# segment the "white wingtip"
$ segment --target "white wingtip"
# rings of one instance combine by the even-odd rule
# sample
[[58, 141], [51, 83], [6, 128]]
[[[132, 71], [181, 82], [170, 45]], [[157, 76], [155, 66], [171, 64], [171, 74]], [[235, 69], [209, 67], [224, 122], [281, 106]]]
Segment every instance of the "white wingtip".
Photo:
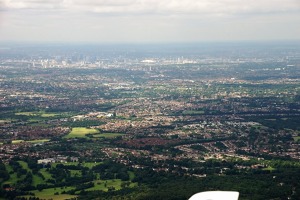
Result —
[[190, 200], [238, 200], [239, 194], [239, 192], [231, 191], [209, 191], [205, 192], [201, 192], [193, 195], [193, 196], [188, 199]]

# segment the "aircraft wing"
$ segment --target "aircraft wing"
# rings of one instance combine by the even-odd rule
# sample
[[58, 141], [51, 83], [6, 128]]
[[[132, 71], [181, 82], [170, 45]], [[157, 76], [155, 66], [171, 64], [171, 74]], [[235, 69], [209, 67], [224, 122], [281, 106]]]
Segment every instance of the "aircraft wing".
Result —
[[201, 192], [193, 195], [193, 196], [188, 199], [190, 200], [238, 200], [239, 194], [239, 192], [231, 191], [209, 191], [205, 192]]

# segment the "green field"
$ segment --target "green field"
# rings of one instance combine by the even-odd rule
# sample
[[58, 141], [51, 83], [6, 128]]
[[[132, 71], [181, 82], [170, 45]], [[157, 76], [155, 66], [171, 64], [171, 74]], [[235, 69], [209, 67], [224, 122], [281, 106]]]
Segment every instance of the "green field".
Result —
[[49, 179], [53, 178], [52, 177], [51, 175], [47, 170], [46, 172], [46, 168], [43, 168], [42, 170], [41, 168], [39, 172], [44, 176], [46, 180]]
[[36, 175], [33, 175], [33, 180], [32, 185], [35, 186], [40, 185], [38, 184], [43, 184], [44, 182], [44, 180], [40, 177]]
[[97, 190], [108, 191], [109, 186], [110, 187], [114, 187], [116, 190], [120, 190], [121, 189], [121, 185], [122, 181], [119, 179], [114, 179], [110, 180], [101, 180], [93, 181], [94, 183], [94, 187], [92, 187], [85, 190], [88, 191], [92, 191]]
[[41, 111], [37, 112], [23, 112], [15, 113], [15, 115], [20, 115], [27, 116], [31, 117], [30, 116], [36, 117], [35, 116], [46, 118], [50, 117], [54, 117], [60, 115], [59, 113], [48, 113]]
[[100, 134], [96, 134], [92, 136], [95, 138], [114, 138], [119, 136], [123, 136], [125, 134], [119, 133], [102, 133]]
[[10, 177], [9, 180], [6, 181], [2, 184], [16, 185], [19, 180], [22, 180], [20, 179], [25, 177], [17, 178], [17, 174], [16, 173], [12, 173], [11, 175], [10, 173]]
[[277, 169], [270, 166], [269, 166], [265, 168], [262, 169], [264, 170], [273, 172], [272, 171], [276, 170]]
[[24, 169], [28, 171], [31, 171], [29, 168], [27, 163], [23, 161], [18, 161], [22, 167]]
[[13, 139], [12, 144], [17, 144], [22, 142], [37, 143], [41, 143], [50, 141], [50, 139], [42, 139], [40, 140], [33, 140], [29, 141], [21, 140], [14, 140]]
[[50, 117], [54, 117], [60, 115], [56, 113], [42, 113], [40, 116], [45, 118]]
[[101, 164], [101, 162], [86, 162], [88, 163], [83, 163], [81, 164], [85, 167], [88, 167], [90, 169], [95, 166]]
[[[48, 199], [59, 200], [63, 200], [72, 198], [76, 197], [76, 195], [62, 194], [60, 193], [64, 191], [68, 191], [76, 188], [74, 187], [64, 187], [62, 188], [58, 187], [57, 188], [53, 188], [43, 189], [42, 191], [34, 190], [29, 192], [31, 192], [35, 194], [35, 197], [37, 197], [41, 199]], [[54, 193], [58, 193], [60, 195], [55, 195]], [[23, 196], [28, 198], [31, 196]]]
[[76, 127], [78, 128], [73, 128], [71, 132], [66, 136], [63, 138], [82, 138], [86, 137], [87, 134], [95, 134], [99, 133], [99, 131], [95, 129], [91, 129], [83, 127]]
[[81, 177], [82, 175], [82, 174], [81, 170], [69, 170], [71, 174], [72, 178], [73, 177], [77, 176], [75, 177]]
[[23, 140], [14, 140], [13, 139], [12, 144], [17, 144], [25, 141]]
[[[119, 179], [113, 179], [111, 180], [101, 180], [93, 181], [94, 183], [94, 187], [92, 187], [85, 190], [87, 191], [100, 190], [104, 191], [108, 191], [109, 186], [110, 187], [114, 187], [116, 191], [122, 189], [122, 185], [121, 187], [122, 182], [125, 183]], [[127, 186], [132, 187], [136, 187], [137, 185], [137, 183], [132, 183], [131, 181], [135, 176], [133, 172], [131, 171], [129, 171], [130, 181], [128, 183], [130, 184]]]
[[6, 172], [7, 170], [10, 174], [10, 176], [9, 180], [6, 181], [2, 184], [8, 184], [12, 185], [16, 184], [19, 179], [17, 178], [17, 174], [15, 173], [13, 173], [13, 169], [10, 165], [6, 164], [5, 166], [6, 168]]
[[294, 141], [300, 141], [300, 136], [295, 136], [297, 137], [293, 137]]
[[[97, 173], [93, 182], [95, 186], [85, 189], [87, 191], [102, 190], [100, 191], [119, 190], [125, 187], [136, 187], [138, 183], [131, 183], [135, 176], [134, 172], [128, 170], [129, 177], [129, 181], [122, 181], [121, 179], [99, 180], [101, 178], [99, 173]], [[28, 191], [35, 194], [34, 196], [43, 199], [49, 199], [60, 200], [64, 199], [75, 198], [79, 191], [78, 189], [74, 195], [65, 194], [65, 192], [69, 192], [71, 190], [75, 190], [77, 186], [70, 186], [56, 187], [52, 184], [46, 184], [52, 188], [43, 189], [42, 191], [36, 190]], [[33, 174], [32, 186], [36, 186], [40, 184], [45, 184], [48, 179], [53, 179], [52, 175], [48, 172], [46, 168], [43, 168], [38, 171], [45, 177], [44, 181], [39, 175]], [[13, 167], [7, 164], [5, 166], [7, 171], [10, 173], [10, 179], [3, 184], [9, 184], [12, 186], [17, 186], [18, 182], [23, 180], [25, 178], [25, 174], [20, 176], [18, 179], [17, 173], [13, 171]], [[80, 165], [91, 169], [95, 166], [100, 164], [103, 162], [86, 162], [82, 163], [76, 162], [63, 163], [63, 165]], [[82, 177], [82, 170], [69, 170], [72, 177]], [[27, 162], [23, 161], [17, 161], [21, 166], [24, 169], [29, 172], [33, 171], [29, 167]], [[51, 166], [53, 168], [62, 163], [53, 163]], [[21, 196], [28, 198], [33, 196], [25, 195], [27, 196]]]
[[[76, 195], [62, 194], [60, 194], [64, 191], [66, 192], [71, 190], [76, 188], [74, 187], [55, 187], [57, 188], [53, 188], [43, 189], [42, 191], [34, 190], [29, 192], [31, 192], [35, 194], [35, 197], [37, 197], [41, 199], [46, 199], [61, 200], [68, 199], [76, 197]], [[114, 179], [110, 180], [99, 180], [93, 181], [94, 185], [95, 186], [84, 190], [89, 191], [100, 190], [104, 191], [108, 191], [108, 188], [112, 187], [116, 190], [118, 190], [122, 189], [121, 185], [122, 181], [119, 179]], [[129, 187], [135, 187], [136, 185], [136, 183], [131, 183], [130, 182]], [[30, 197], [28, 194], [27, 196], [23, 196], [28, 198]], [[58, 195], [55, 195], [55, 193], [58, 193]]]
[[30, 116], [38, 116], [39, 114], [35, 112], [18, 112], [20, 113], [15, 113], [15, 115], [19, 115]]
[[27, 141], [25, 142], [34, 143], [42, 143], [50, 141], [50, 139], [41, 139], [39, 140], [35, 140]]
[[[88, 191], [92, 191], [97, 190], [108, 191], [108, 188], [112, 187], [116, 190], [118, 190], [122, 189], [122, 185], [121, 187], [122, 181], [119, 179], [114, 179], [110, 180], [101, 180], [93, 181], [94, 185], [95, 186], [87, 189], [85, 190]], [[129, 186], [129, 187], [133, 187], [137, 186], [137, 183], [131, 183], [130, 181]]]
[[[23, 179], [25, 175], [22, 175], [22, 176], [18, 178], [17, 175], [17, 173], [13, 172], [13, 170], [11, 166], [10, 165], [6, 165], [6, 169], [9, 173], [10, 171], [10, 179], [4, 183], [7, 184], [13, 185], [17, 184], [18, 181]], [[38, 175], [33, 175], [33, 183], [31, 183], [35, 186], [44, 182], [41, 177], [37, 176]], [[31, 172], [31, 169], [29, 169], [28, 164], [26, 162], [22, 161], [18, 161], [22, 167], [24, 169], [29, 172]], [[42, 169], [40, 170], [44, 170], [46, 169]]]
[[[81, 166], [88, 167], [90, 169], [95, 166], [101, 164], [101, 162], [85, 162], [81, 163]], [[80, 163], [78, 162], [69, 162], [67, 163], [63, 163], [63, 165], [74, 165], [76, 166]], [[62, 164], [60, 163], [54, 163], [50, 166], [55, 167], [59, 164]]]

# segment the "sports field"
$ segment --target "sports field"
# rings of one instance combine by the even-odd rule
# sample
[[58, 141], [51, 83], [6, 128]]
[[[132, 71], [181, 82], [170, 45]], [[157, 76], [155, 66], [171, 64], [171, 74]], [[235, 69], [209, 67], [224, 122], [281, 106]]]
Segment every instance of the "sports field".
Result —
[[95, 134], [99, 133], [99, 131], [95, 129], [93, 129], [82, 127], [75, 127], [77, 128], [73, 128], [71, 132], [63, 138], [82, 138], [86, 137], [87, 134]]

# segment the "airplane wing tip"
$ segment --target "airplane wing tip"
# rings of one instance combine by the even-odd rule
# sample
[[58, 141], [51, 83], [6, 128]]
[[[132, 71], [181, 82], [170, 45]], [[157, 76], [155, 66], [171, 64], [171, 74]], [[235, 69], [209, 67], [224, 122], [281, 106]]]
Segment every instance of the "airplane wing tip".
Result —
[[193, 196], [188, 199], [190, 200], [238, 200], [239, 194], [239, 192], [233, 191], [209, 191], [205, 192], [202, 192], [194, 194]]

